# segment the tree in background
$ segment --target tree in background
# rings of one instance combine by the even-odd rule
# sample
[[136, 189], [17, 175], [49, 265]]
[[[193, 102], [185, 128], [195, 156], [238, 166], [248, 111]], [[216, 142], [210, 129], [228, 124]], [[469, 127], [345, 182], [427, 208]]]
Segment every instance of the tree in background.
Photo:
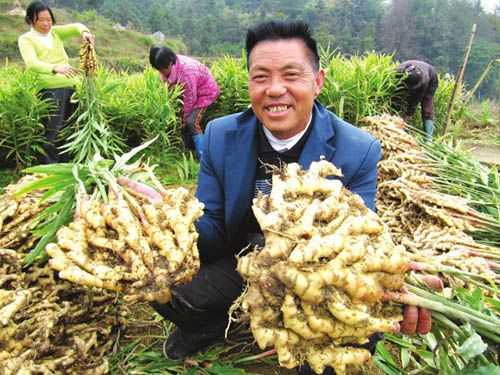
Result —
[[[102, 14], [122, 24], [130, 24], [144, 32], [161, 31], [168, 36], [182, 39], [189, 48], [189, 53], [198, 56], [211, 56], [225, 54], [240, 56], [246, 30], [249, 26], [265, 19], [302, 19], [311, 25], [320, 44], [324, 46], [329, 45], [347, 55], [360, 54], [373, 50], [383, 51], [394, 55], [399, 60], [415, 58], [430, 62], [442, 72], [456, 73], [462, 62], [467, 41], [473, 23], [477, 23], [478, 29], [465, 77], [466, 85], [472, 86], [490, 61], [500, 57], [500, 1], [495, 14], [485, 14], [480, 0], [259, 0], [52, 0], [54, 6], [67, 7], [79, 10], [95, 9]], [[492, 70], [478, 92], [481, 96], [499, 97], [500, 68]]]

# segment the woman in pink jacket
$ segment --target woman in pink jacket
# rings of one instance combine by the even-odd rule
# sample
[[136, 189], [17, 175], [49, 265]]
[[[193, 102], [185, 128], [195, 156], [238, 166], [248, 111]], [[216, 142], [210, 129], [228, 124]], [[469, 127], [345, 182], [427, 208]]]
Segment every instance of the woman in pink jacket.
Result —
[[173, 51], [166, 47], [158, 46], [153, 46], [150, 50], [150, 64], [160, 72], [160, 78], [168, 86], [179, 84], [183, 87], [183, 139], [187, 148], [194, 149], [199, 160], [200, 160], [203, 152], [203, 133], [201, 124], [203, 115], [207, 107], [214, 103], [219, 95], [219, 87], [206, 66], [194, 59], [183, 55], [176, 55]]

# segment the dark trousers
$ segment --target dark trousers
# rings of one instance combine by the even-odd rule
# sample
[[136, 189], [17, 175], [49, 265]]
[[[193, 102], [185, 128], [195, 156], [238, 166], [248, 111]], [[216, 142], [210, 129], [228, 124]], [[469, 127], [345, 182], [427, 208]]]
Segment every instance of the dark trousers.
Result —
[[196, 108], [190, 113], [184, 121], [183, 126], [181, 130], [181, 134], [185, 147], [191, 150], [195, 150], [195, 146], [193, 140], [193, 135], [203, 134], [202, 124], [203, 116], [207, 108]]
[[71, 88], [58, 88], [54, 89], [45, 89], [40, 91], [40, 98], [49, 102], [50, 106], [50, 111], [48, 116], [44, 119], [45, 135], [47, 142], [44, 146], [44, 148], [46, 155], [43, 159], [44, 164], [48, 164], [61, 162], [69, 160], [68, 157], [62, 156], [59, 153], [58, 148], [59, 146], [58, 137], [61, 131], [68, 122], [76, 107], [70, 100], [74, 90]]
[[[202, 265], [199, 272], [190, 283], [174, 287], [172, 291], [172, 300], [166, 304], [152, 303], [153, 308], [166, 319], [172, 322], [182, 331], [193, 333], [197, 332], [202, 333], [215, 327], [220, 330], [222, 334], [228, 320], [227, 312], [234, 301], [242, 292], [244, 283], [241, 277], [236, 270], [236, 258], [231, 255], [214, 262]], [[370, 342], [359, 346], [367, 349], [374, 354], [376, 343], [383, 338], [382, 334], [376, 334], [370, 337]], [[314, 373], [307, 364], [298, 369], [299, 375], [313, 375]], [[334, 374], [333, 370], [329, 368], [324, 371], [325, 375]]]
[[419, 103], [421, 104], [421, 113], [423, 121], [428, 120], [432, 120], [433, 116], [433, 98], [436, 91], [438, 87], [439, 83], [437, 75], [431, 77], [430, 82], [426, 85], [421, 87], [417, 90], [408, 90], [407, 97], [407, 104], [406, 115], [409, 117], [413, 116]]
[[166, 304], [152, 303], [155, 310], [166, 319], [174, 323], [181, 331], [194, 332], [215, 326], [223, 326], [228, 320], [227, 312], [234, 301], [243, 291], [243, 280], [236, 270], [236, 260], [233, 255], [229, 255], [212, 263], [202, 264], [198, 273], [190, 283], [177, 286], [172, 289], [172, 300]]

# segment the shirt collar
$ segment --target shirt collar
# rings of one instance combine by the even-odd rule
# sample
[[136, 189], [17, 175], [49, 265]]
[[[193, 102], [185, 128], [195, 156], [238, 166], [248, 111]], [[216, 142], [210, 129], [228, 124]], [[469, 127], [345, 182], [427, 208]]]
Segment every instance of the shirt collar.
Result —
[[45, 37], [48, 38], [52, 37], [51, 31], [50, 31], [46, 34], [41, 33], [34, 28], [32, 26], [30, 29], [31, 33], [32, 32], [36, 35], [41, 37]]
[[291, 137], [287, 139], [280, 139], [274, 136], [266, 127], [262, 125], [263, 131], [269, 143], [274, 150], [278, 152], [283, 152], [292, 148], [302, 137], [307, 131], [311, 123], [312, 119], [312, 112], [306, 127], [302, 131]]

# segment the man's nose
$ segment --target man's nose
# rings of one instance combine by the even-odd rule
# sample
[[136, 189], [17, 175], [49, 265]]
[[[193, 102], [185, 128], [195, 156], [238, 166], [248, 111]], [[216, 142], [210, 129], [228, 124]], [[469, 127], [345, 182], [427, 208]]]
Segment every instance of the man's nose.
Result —
[[271, 81], [269, 86], [266, 91], [266, 94], [273, 97], [280, 96], [284, 95], [287, 89], [282, 80], [278, 77], [274, 77]]

